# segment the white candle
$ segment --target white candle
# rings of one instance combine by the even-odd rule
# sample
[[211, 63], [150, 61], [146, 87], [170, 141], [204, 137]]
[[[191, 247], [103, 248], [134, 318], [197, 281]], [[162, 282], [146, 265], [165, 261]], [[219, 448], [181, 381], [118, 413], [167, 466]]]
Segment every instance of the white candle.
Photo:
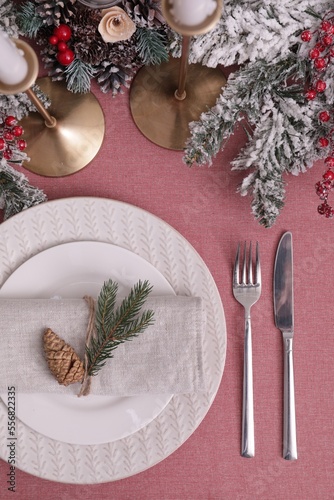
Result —
[[28, 70], [28, 64], [22, 53], [10, 39], [7, 34], [0, 30], [0, 82], [7, 85], [16, 85], [23, 81], [27, 74]]
[[172, 6], [171, 12], [174, 17], [175, 21], [181, 24], [189, 26], [195, 26], [202, 23], [209, 16], [214, 13], [214, 12], [217, 7], [217, 2], [214, 0], [172, 0]]

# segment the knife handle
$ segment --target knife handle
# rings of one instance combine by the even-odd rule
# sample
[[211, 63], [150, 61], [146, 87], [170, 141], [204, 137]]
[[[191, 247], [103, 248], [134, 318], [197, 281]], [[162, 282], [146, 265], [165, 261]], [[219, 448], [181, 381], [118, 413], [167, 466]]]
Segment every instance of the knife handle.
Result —
[[251, 323], [250, 315], [246, 313], [245, 320], [244, 358], [243, 389], [242, 423], [242, 432], [241, 455], [248, 458], [254, 457], [255, 453], [254, 422], [253, 395], [253, 379], [252, 356], [252, 346]]
[[283, 435], [283, 458], [287, 460], [297, 460], [297, 448], [296, 425], [295, 403], [294, 382], [293, 357], [293, 340], [291, 337], [291, 333], [287, 334], [283, 332], [284, 352], [284, 412]]

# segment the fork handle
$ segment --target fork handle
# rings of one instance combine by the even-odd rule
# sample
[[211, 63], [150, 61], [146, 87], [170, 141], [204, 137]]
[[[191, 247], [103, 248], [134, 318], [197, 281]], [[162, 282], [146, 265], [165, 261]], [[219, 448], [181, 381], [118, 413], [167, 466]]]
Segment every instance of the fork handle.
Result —
[[284, 412], [283, 435], [283, 458], [287, 460], [296, 460], [297, 456], [296, 420], [295, 405], [294, 382], [293, 355], [293, 339], [283, 332], [284, 352]]
[[251, 322], [249, 311], [245, 313], [245, 327], [244, 350], [244, 362], [243, 385], [242, 425], [242, 432], [241, 455], [248, 458], [254, 457], [255, 453], [254, 422], [253, 395], [253, 379], [252, 356], [252, 345]]

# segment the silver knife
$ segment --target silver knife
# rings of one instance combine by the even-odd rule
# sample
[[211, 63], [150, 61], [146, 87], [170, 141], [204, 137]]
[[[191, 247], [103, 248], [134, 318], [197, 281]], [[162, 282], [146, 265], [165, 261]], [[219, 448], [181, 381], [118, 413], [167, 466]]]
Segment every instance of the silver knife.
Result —
[[284, 352], [284, 412], [283, 435], [283, 458], [287, 460], [293, 460], [297, 459], [297, 447], [296, 424], [294, 384], [293, 355], [294, 319], [293, 282], [293, 255], [292, 236], [291, 232], [285, 232], [281, 238], [277, 248], [274, 272], [274, 309], [275, 321], [277, 328], [281, 330], [283, 338]]

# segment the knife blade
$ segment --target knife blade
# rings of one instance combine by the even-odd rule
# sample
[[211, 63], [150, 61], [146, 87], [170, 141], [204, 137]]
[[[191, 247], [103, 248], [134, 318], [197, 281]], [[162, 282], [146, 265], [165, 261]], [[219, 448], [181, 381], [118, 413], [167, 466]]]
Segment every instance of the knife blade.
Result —
[[274, 314], [276, 327], [282, 332], [284, 351], [284, 399], [283, 408], [284, 412], [283, 423], [283, 457], [287, 460], [293, 460], [297, 459], [297, 446], [296, 423], [294, 381], [293, 352], [294, 322], [293, 278], [293, 249], [292, 236], [291, 232], [287, 232], [282, 235], [277, 248], [274, 270]]

